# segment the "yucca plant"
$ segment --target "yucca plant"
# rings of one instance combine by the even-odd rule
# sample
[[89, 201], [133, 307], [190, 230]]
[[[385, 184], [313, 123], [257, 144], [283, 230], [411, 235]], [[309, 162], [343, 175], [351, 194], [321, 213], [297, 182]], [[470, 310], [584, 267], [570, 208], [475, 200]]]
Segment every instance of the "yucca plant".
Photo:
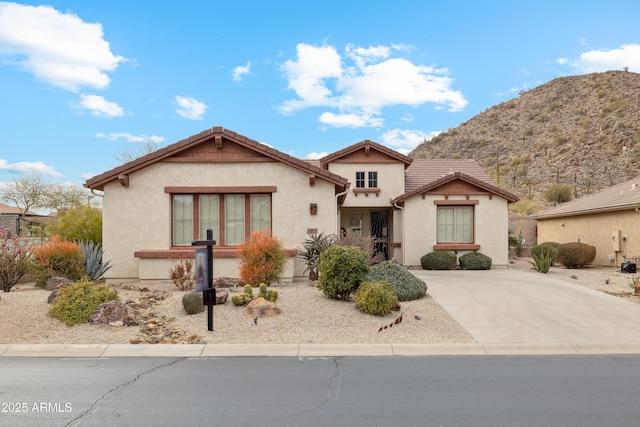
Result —
[[547, 274], [557, 255], [557, 249], [551, 246], [547, 245], [539, 245], [535, 247], [538, 249], [534, 251], [532, 250], [531, 256], [534, 262], [529, 261], [537, 272], [543, 273]]
[[336, 243], [337, 240], [335, 235], [325, 235], [323, 231], [319, 233], [307, 233], [309, 237], [303, 243], [303, 248], [297, 248], [298, 257], [304, 260], [306, 265], [305, 274], [308, 270], [310, 280], [318, 280], [318, 265], [321, 253], [326, 249]]
[[79, 243], [83, 258], [84, 265], [86, 270], [85, 273], [91, 281], [101, 281], [104, 275], [111, 267], [110, 262], [103, 262], [103, 250], [100, 244], [90, 241], [80, 241]]

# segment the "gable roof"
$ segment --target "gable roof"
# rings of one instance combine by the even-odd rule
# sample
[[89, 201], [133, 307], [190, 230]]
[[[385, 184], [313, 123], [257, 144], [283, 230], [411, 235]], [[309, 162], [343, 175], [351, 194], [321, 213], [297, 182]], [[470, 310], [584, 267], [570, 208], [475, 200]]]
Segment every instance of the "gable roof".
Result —
[[492, 182], [490, 178], [482, 168], [475, 161], [471, 160], [435, 159], [414, 159], [413, 163], [405, 170], [405, 192], [410, 192], [414, 190], [454, 172], [461, 172], [467, 175], [488, 183]]
[[567, 202], [533, 215], [533, 218], [540, 219], [544, 219], [607, 212], [626, 210], [640, 208], [640, 176], [633, 179], [616, 185], [604, 190]]
[[402, 162], [407, 168], [413, 161], [413, 159], [396, 151], [370, 140], [364, 140], [328, 155], [320, 159], [320, 164], [324, 169], [328, 169], [328, 164], [345, 158], [361, 150], [368, 155], [373, 150], [392, 160]]
[[392, 200], [392, 203], [398, 203], [416, 195], [427, 193], [437, 188], [456, 180], [460, 180], [489, 193], [497, 195], [504, 198], [510, 203], [516, 202], [518, 198], [516, 195], [501, 189], [493, 184], [488, 176], [475, 161], [461, 160], [437, 160], [416, 159], [412, 165], [405, 172], [405, 188], [406, 192], [402, 195]]
[[197, 146], [209, 143], [223, 146], [223, 140], [227, 140], [270, 159], [287, 165], [334, 184], [339, 189], [344, 190], [348, 185], [348, 180], [338, 175], [253, 140], [222, 127], [214, 127], [182, 140], [98, 175], [87, 180], [83, 186], [93, 189], [102, 190], [106, 184], [119, 179], [119, 177], [124, 176], [145, 168], [153, 164], [178, 155]]

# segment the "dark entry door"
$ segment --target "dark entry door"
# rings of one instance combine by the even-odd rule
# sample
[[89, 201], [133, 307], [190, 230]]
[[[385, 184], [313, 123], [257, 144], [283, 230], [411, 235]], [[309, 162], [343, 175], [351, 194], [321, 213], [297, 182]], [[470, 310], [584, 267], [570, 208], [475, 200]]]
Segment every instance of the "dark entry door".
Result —
[[378, 262], [381, 261], [388, 260], [389, 252], [389, 211], [371, 211], [370, 215], [371, 233], [373, 239], [374, 249], [374, 260]]

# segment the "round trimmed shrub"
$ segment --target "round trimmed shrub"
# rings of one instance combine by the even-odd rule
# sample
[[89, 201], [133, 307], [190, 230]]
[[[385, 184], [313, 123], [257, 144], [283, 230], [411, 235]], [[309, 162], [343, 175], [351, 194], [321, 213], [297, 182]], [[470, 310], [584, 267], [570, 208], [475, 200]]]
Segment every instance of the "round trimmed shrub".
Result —
[[368, 314], [384, 316], [392, 312], [398, 305], [398, 298], [391, 285], [387, 282], [363, 282], [355, 295], [356, 307], [360, 310]]
[[462, 270], [487, 270], [491, 269], [492, 259], [489, 257], [479, 252], [469, 252], [459, 257], [460, 265]]
[[100, 304], [114, 300], [118, 300], [118, 296], [117, 291], [105, 284], [96, 284], [85, 278], [70, 286], [59, 290], [58, 296], [49, 312], [50, 315], [62, 321], [69, 326], [88, 322], [89, 318]]
[[397, 295], [399, 301], [407, 301], [421, 298], [426, 294], [427, 288], [425, 282], [415, 276], [400, 264], [390, 261], [384, 261], [371, 267], [367, 280], [370, 282], [388, 282]]
[[345, 300], [349, 299], [351, 293], [356, 291], [360, 285], [366, 278], [369, 271], [369, 258], [368, 253], [355, 246], [349, 246], [333, 245], [322, 252], [318, 266], [319, 275], [318, 285], [325, 295], [333, 299], [341, 299]]
[[429, 253], [420, 258], [422, 268], [426, 270], [451, 270], [456, 268], [457, 259], [455, 254], [451, 252], [447, 251], [435, 251]]
[[560, 245], [558, 249], [558, 253], [555, 259], [567, 268], [580, 268], [588, 264], [590, 264], [594, 261], [596, 254], [596, 249], [594, 246], [578, 242], [571, 242]]

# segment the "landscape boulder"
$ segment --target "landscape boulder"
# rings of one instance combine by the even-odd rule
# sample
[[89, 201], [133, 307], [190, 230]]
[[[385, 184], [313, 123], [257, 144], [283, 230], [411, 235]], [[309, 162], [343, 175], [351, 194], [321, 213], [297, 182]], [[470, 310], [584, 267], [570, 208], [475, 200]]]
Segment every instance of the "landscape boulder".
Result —
[[252, 301], [245, 307], [244, 312], [245, 315], [253, 318], [274, 317], [280, 314], [281, 310], [277, 307], [275, 303], [268, 301], [261, 297], [258, 297]]
[[225, 304], [228, 298], [229, 294], [228, 290], [224, 289], [216, 289], [216, 304], [218, 305]]
[[89, 317], [89, 322], [92, 323], [104, 324], [114, 326], [131, 325], [136, 323], [129, 315], [127, 305], [120, 301], [112, 300], [99, 305], [94, 313]]
[[45, 286], [45, 290], [50, 291], [54, 291], [54, 290], [66, 287], [73, 285], [73, 281], [67, 278], [63, 277], [50, 277], [46, 282]]
[[227, 277], [221, 277], [214, 280], [213, 287], [217, 289], [222, 288], [243, 287], [245, 283], [240, 279], [231, 278]]

